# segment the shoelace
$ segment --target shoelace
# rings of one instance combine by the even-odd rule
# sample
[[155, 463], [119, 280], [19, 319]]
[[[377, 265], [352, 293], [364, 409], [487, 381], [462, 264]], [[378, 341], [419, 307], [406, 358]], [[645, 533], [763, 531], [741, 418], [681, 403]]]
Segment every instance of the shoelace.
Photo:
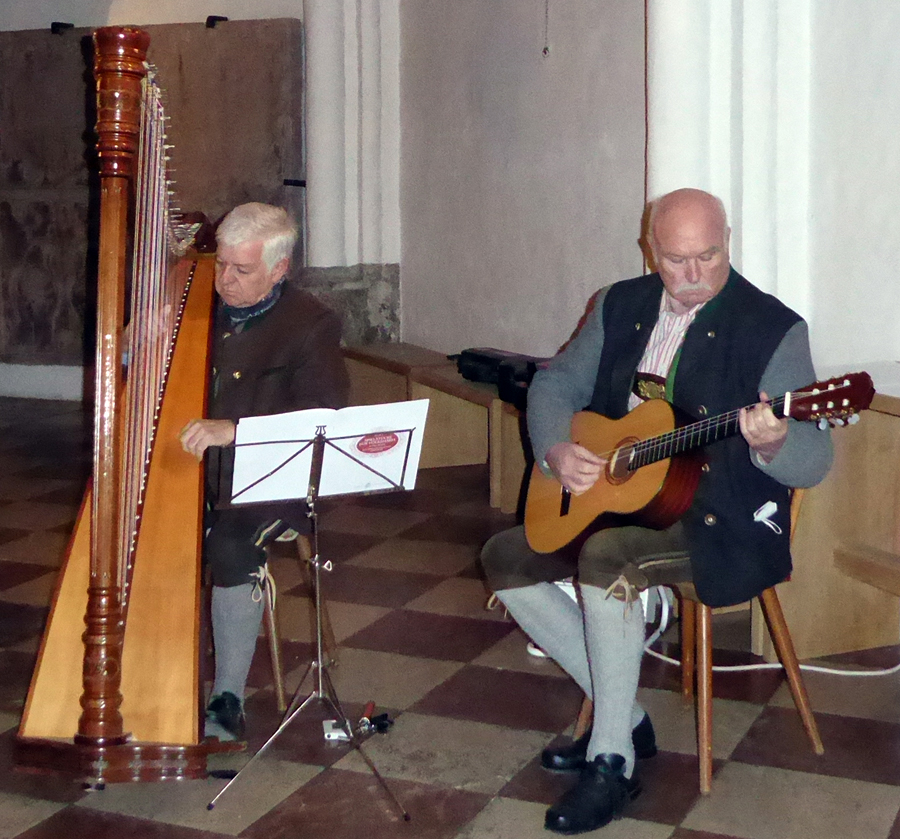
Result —
[[274, 578], [269, 571], [267, 563], [258, 568], [257, 572], [252, 572], [249, 576], [253, 578], [254, 582], [251, 597], [254, 603], [259, 603], [265, 595], [268, 599], [270, 609], [274, 610], [277, 596], [276, 586]]
[[486, 610], [492, 611], [498, 608], [502, 608], [504, 613], [504, 617], [509, 618], [509, 612], [497, 596], [496, 593], [492, 593], [488, 599], [486, 605]]
[[[605, 590], [605, 598], [608, 599], [612, 596], [624, 601], [626, 605], [626, 613], [632, 609], [634, 603], [638, 598], [637, 590], [624, 574], [620, 574], [618, 578]], [[622, 597], [617, 597], [617, 590], [622, 589]]]

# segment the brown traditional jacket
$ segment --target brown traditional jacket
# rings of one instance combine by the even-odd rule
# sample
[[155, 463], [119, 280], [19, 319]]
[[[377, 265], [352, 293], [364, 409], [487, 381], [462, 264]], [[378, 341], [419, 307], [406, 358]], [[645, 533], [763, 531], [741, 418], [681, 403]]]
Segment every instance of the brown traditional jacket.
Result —
[[251, 320], [242, 331], [236, 332], [220, 307], [217, 311], [213, 351], [213, 366], [208, 414], [210, 418], [238, 420], [243, 417], [271, 414], [313, 408], [339, 408], [347, 405], [349, 382], [340, 347], [341, 323], [332, 311], [310, 294], [288, 283], [278, 301], [271, 310]]
[[[273, 308], [248, 322], [243, 330], [236, 332], [220, 305], [216, 312], [209, 400], [208, 418], [236, 420], [241, 418], [314, 408], [340, 408], [346, 406], [349, 394], [349, 380], [340, 347], [341, 323], [337, 315], [309, 293], [287, 282], [281, 296]], [[211, 448], [208, 462], [208, 478], [214, 498], [219, 499], [224, 488], [229, 486], [234, 449]]]

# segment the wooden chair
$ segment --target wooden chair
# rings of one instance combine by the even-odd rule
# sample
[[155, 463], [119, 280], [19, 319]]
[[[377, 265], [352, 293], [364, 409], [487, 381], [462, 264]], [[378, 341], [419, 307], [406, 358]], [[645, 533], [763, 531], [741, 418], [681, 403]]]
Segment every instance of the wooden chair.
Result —
[[[682, 697], [685, 702], [694, 702], [694, 685], [696, 680], [696, 705], [700, 790], [703, 795], [710, 793], [712, 774], [712, 686], [713, 670], [712, 609], [700, 601], [692, 584], [673, 586], [681, 605], [681, 647], [682, 651], [681, 672]], [[760, 594], [759, 601], [779, 659], [784, 669], [792, 696], [815, 753], [821, 755], [824, 749], [811, 708], [795, 651], [775, 587], [771, 587]], [[586, 697], [583, 702], [576, 723], [574, 738], [581, 736], [590, 727], [593, 711], [591, 700]], [[794, 490], [791, 507], [791, 538], [794, 533], [803, 494], [803, 490]]]

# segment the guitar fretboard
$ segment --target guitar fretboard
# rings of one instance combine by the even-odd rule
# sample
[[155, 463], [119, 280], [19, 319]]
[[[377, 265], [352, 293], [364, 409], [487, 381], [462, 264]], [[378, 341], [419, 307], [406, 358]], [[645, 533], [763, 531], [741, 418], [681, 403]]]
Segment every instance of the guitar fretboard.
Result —
[[[664, 434], [643, 440], [633, 445], [628, 464], [628, 470], [633, 471], [642, 467], [674, 456], [733, 436], [739, 432], [739, 417], [741, 409], [737, 409], [686, 425]], [[784, 416], [783, 411], [786, 397], [782, 396], [771, 400], [770, 405], [776, 416], [780, 418]]]

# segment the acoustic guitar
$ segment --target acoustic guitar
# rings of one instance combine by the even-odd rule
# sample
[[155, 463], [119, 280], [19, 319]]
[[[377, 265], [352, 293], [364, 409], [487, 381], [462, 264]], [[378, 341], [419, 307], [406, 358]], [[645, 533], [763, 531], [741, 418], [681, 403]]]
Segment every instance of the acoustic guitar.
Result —
[[[588, 491], [576, 496], [535, 465], [530, 478], [525, 511], [525, 534], [530, 547], [541, 554], [557, 550], [588, 531], [623, 523], [622, 515], [630, 523], [661, 530], [677, 522], [690, 506], [703, 468], [701, 448], [739, 433], [739, 409], [683, 425], [675, 408], [663, 399], [645, 401], [622, 419], [612, 420], [586, 410], [573, 415], [570, 439], [606, 459], [606, 467], [598, 480]], [[821, 426], [851, 424], [859, 420], [858, 412], [869, 407], [875, 390], [870, 376], [862, 371], [813, 384], [771, 400], [770, 405], [776, 416], [818, 422]]]

